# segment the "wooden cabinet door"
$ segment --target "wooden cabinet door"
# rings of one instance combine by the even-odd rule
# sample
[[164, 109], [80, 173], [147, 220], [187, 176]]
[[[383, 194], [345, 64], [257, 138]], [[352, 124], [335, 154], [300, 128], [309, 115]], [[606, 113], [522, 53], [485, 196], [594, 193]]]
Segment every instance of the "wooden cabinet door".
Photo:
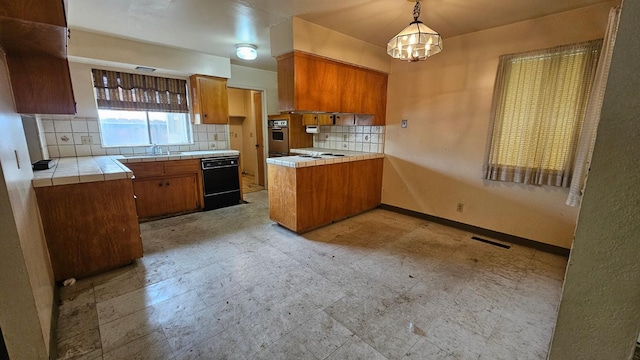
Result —
[[162, 201], [165, 214], [172, 214], [195, 210], [198, 206], [197, 178], [195, 174], [183, 175], [164, 178], [162, 187], [164, 188], [163, 198]]
[[136, 205], [138, 216], [140, 219], [163, 215], [167, 214], [162, 207], [162, 201], [164, 194], [163, 181], [162, 177], [157, 179], [139, 180], [134, 181], [134, 192], [136, 196]]
[[204, 124], [227, 124], [229, 116], [228, 102], [227, 85], [227, 79], [207, 77], [198, 77], [199, 87], [199, 91], [201, 118], [201, 122]]
[[367, 84], [365, 82], [366, 70], [344, 64], [339, 69], [340, 73], [339, 74], [341, 82], [340, 93], [340, 98], [341, 102], [340, 111], [348, 113], [357, 113], [359, 114], [366, 113], [367, 110], [363, 102], [363, 96], [372, 90], [366, 88]]
[[363, 113], [375, 115], [374, 116], [372, 125], [385, 125], [387, 94], [387, 87], [388, 75], [374, 71], [366, 71], [364, 83], [365, 82], [367, 90], [361, 94], [364, 108], [365, 110]]
[[[302, 117], [304, 126], [311, 125], [326, 125], [330, 126], [334, 124], [334, 115], [329, 113], [314, 113], [310, 114], [303, 114]], [[335, 125], [338, 125], [337, 122]]]
[[72, 277], [80, 278], [118, 267], [142, 256], [143, 251], [135, 208], [133, 189], [130, 178], [106, 181], [35, 188], [37, 199], [55, 278], [55, 280], [62, 280]]
[[290, 53], [277, 58], [277, 72], [278, 94], [278, 108], [280, 112], [295, 111], [295, 74], [294, 53]]
[[348, 196], [348, 178], [344, 175], [348, 173], [348, 163], [340, 163], [327, 166], [313, 166], [300, 168], [296, 169], [296, 176], [297, 206], [296, 212], [297, 218], [297, 227], [296, 231], [304, 231], [322, 225], [330, 223], [335, 220], [344, 218], [350, 214], [348, 212], [350, 208], [347, 206]]
[[302, 114], [302, 121], [304, 126], [308, 126], [309, 125], [313, 126], [314, 125], [318, 125], [318, 115], [309, 113], [310, 114]]
[[137, 198], [136, 205], [138, 217], [142, 219], [190, 211], [198, 209], [199, 197], [196, 174], [189, 174], [143, 180], [136, 180], [134, 183], [134, 190]]
[[322, 113], [324, 114], [317, 114], [318, 125], [327, 125], [329, 126], [334, 125], [334, 118], [332, 114], [326, 114]]
[[228, 88], [227, 91], [228, 96], [229, 112], [229, 116], [246, 117], [247, 112], [245, 105], [245, 90], [241, 89], [233, 88]]
[[334, 112], [339, 111], [340, 103], [338, 73], [338, 68], [336, 64], [325, 59], [296, 53], [294, 65], [295, 67], [294, 83], [295, 89], [294, 103], [295, 110], [304, 111], [315, 111]]
[[334, 119], [335, 125], [344, 126], [351, 126], [355, 125], [355, 115], [352, 113], [340, 113], [342, 114], [338, 114], [334, 115]]
[[348, 174], [349, 181], [348, 186], [348, 200], [346, 204], [347, 210], [349, 214], [354, 214], [378, 206], [381, 202], [381, 195], [382, 173], [383, 159], [373, 159], [369, 160], [350, 162]]

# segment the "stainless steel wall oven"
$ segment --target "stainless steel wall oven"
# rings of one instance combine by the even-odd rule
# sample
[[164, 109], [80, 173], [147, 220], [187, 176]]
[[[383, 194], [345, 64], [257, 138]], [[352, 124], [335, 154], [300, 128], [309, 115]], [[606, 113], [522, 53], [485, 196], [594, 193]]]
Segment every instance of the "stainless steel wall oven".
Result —
[[268, 147], [269, 157], [287, 156], [289, 152], [290, 148], [289, 143], [289, 133], [288, 120], [268, 120]]

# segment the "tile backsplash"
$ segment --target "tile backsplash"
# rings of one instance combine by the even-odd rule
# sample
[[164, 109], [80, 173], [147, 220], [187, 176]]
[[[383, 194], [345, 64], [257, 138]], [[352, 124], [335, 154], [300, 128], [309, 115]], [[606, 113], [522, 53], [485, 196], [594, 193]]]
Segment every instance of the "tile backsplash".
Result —
[[344, 150], [383, 153], [384, 149], [385, 126], [319, 126], [319, 133], [314, 134], [314, 147], [326, 149]]
[[[144, 154], [150, 152], [150, 145], [131, 147], [102, 147], [99, 126], [97, 118], [63, 117], [43, 117], [38, 118], [38, 128], [41, 143], [44, 139], [43, 148], [48, 149], [48, 158], [102, 155], [113, 155]], [[193, 125], [193, 143], [183, 145], [161, 146], [163, 152], [171, 151], [225, 150], [229, 148], [228, 134], [229, 130], [228, 125]], [[86, 144], [88, 139], [91, 144]], [[83, 144], [83, 137], [86, 143]]]

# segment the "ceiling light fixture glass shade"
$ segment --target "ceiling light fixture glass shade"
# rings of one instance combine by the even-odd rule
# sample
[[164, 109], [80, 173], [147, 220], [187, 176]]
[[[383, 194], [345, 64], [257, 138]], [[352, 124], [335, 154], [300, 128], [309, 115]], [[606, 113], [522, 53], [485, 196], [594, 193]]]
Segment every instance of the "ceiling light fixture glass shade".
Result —
[[442, 38], [437, 32], [427, 26], [421, 21], [417, 20], [420, 15], [420, 0], [417, 0], [413, 12], [414, 20], [407, 27], [389, 41], [387, 47], [387, 53], [394, 58], [413, 62], [423, 60], [440, 52], [443, 47]]
[[257, 48], [255, 45], [249, 44], [240, 44], [236, 45], [236, 54], [238, 58], [245, 60], [255, 60], [257, 57]]

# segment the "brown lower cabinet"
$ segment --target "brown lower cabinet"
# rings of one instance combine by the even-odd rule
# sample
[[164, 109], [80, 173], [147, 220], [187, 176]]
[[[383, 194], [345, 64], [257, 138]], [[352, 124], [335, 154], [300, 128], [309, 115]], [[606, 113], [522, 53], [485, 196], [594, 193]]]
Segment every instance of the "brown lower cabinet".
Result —
[[62, 280], [73, 277], [80, 278], [95, 274], [124, 265], [142, 256], [143, 251], [134, 199], [133, 188], [131, 179], [115, 180], [35, 188], [39, 208], [55, 279]]
[[190, 211], [195, 210], [199, 208], [197, 192], [193, 189], [197, 188], [197, 176], [193, 174], [187, 175], [169, 176], [146, 180], [138, 180], [134, 182], [134, 189], [137, 199], [138, 216], [141, 218], [148, 218]]
[[381, 202], [382, 170], [384, 159], [380, 158], [332, 164], [297, 168], [268, 164], [269, 209], [270, 219], [295, 232], [301, 233], [377, 207]]
[[125, 164], [132, 170], [134, 177], [134, 190], [136, 197], [136, 205], [138, 216], [142, 221], [149, 219], [165, 216], [196, 211], [202, 208], [203, 201], [202, 196], [202, 179], [199, 159], [188, 159], [186, 160], [178, 160], [132, 163]]

